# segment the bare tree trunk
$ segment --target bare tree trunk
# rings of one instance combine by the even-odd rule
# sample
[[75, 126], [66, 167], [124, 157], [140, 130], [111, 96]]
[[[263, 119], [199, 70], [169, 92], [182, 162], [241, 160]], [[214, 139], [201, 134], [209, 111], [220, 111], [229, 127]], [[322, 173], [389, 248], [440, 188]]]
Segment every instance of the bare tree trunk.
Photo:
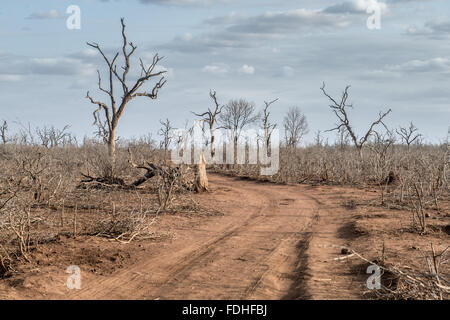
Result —
[[111, 177], [114, 177], [115, 173], [116, 152], [116, 147], [115, 132], [115, 128], [110, 131], [110, 132], [108, 140], [108, 153], [110, 160], [110, 173]]
[[[131, 67], [130, 60], [137, 48], [132, 42], [128, 42], [125, 32], [125, 23], [123, 18], [121, 19], [123, 44], [122, 50], [124, 61], [124, 65], [118, 68], [116, 62], [120, 54], [118, 50], [113, 58], [108, 58], [97, 43], [87, 43], [87, 45], [97, 50], [103, 58], [108, 68], [108, 76], [109, 88], [103, 88], [101, 74], [97, 69], [98, 79], [98, 89], [109, 96], [110, 103], [98, 101], [91, 97], [88, 90], [86, 97], [90, 102], [98, 107], [93, 113], [94, 119], [94, 125], [98, 124], [101, 131], [106, 131], [105, 125], [101, 123], [100, 114], [103, 111], [108, 133], [107, 143], [110, 162], [110, 172], [106, 172], [111, 178], [115, 178], [115, 167], [116, 153], [115, 138], [117, 125], [129, 102], [138, 97], [146, 97], [153, 100], [157, 99], [159, 90], [163, 87], [166, 81], [163, 75], [167, 71], [163, 70], [154, 72], [155, 68], [162, 58], [157, 54], [154, 55], [153, 60], [150, 66], [145, 66], [143, 60], [139, 58], [140, 64], [140, 77], [130, 85], [127, 81], [127, 77]], [[155, 77], [161, 77], [154, 85], [152, 91], [140, 91], [144, 84]], [[115, 90], [115, 85], [118, 81], [120, 83], [122, 90], [120, 101], [116, 101]], [[119, 74], [118, 70], [122, 70], [123, 74]]]
[[213, 111], [208, 108], [208, 111], [201, 114], [200, 114], [193, 112], [193, 114], [197, 116], [202, 118], [202, 122], [203, 121], [209, 125], [210, 134], [211, 136], [210, 140], [211, 146], [211, 157], [214, 158], [215, 154], [214, 139], [215, 141], [214, 131], [214, 127], [216, 123], [217, 119], [217, 118], [221, 112], [224, 106], [220, 106], [217, 100], [216, 96], [216, 92], [211, 90], [210, 92], [210, 96], [213, 100], [215, 104], [215, 108], [214, 111]]
[[200, 161], [196, 166], [196, 177], [197, 175], [196, 187], [195, 187], [197, 192], [201, 192], [208, 191], [208, 180], [206, 172], [206, 163], [205, 158], [203, 152], [202, 152], [200, 157]]
[[215, 155], [215, 145], [214, 147], [215, 140], [214, 131], [211, 127], [210, 134], [211, 132], [211, 141], [210, 139], [211, 147], [211, 158], [213, 159]]

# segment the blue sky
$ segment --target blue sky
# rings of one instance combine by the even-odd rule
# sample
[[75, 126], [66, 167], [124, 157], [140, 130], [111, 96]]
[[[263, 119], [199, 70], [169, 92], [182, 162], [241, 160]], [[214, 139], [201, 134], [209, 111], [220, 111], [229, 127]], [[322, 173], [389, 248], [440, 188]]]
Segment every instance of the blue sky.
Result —
[[[233, 98], [245, 98], [261, 109], [264, 101], [279, 98], [272, 111], [275, 121], [281, 125], [284, 114], [292, 106], [299, 106], [308, 118], [310, 130], [307, 140], [312, 141], [315, 130], [324, 131], [334, 126], [335, 120], [329, 109], [327, 100], [320, 92], [322, 81], [326, 82], [329, 92], [338, 96], [347, 84], [351, 85], [350, 100], [354, 105], [351, 115], [357, 130], [362, 130], [382, 110], [393, 109], [387, 123], [390, 127], [405, 126], [412, 120], [429, 141], [437, 142], [445, 137], [450, 123], [450, 2], [443, 0], [350, 0], [346, 1], [254, 0], [76, 0], [30, 1], [3, 1], [0, 11], [0, 119], [40, 126], [51, 123], [57, 126], [71, 125], [71, 131], [81, 137], [93, 133], [92, 114], [94, 107], [84, 98], [88, 89], [94, 98], [105, 99], [96, 89], [97, 82], [96, 69], [104, 70], [101, 60], [85, 43], [98, 42], [110, 56], [121, 47], [120, 17], [126, 17], [128, 39], [138, 46], [136, 57], [150, 58], [156, 52], [165, 57], [161, 64], [168, 72], [168, 81], [156, 101], [143, 98], [132, 101], [119, 125], [118, 134], [123, 137], [135, 137], [151, 133], [156, 136], [160, 119], [170, 118], [177, 128], [194, 119], [190, 111], [201, 112], [211, 105], [208, 94], [210, 89], [216, 89], [219, 100], [224, 103]], [[365, 24], [369, 15], [365, 9], [372, 4], [378, 4], [381, 10], [381, 30], [369, 30]], [[66, 29], [67, 7], [74, 4], [81, 8], [81, 30]], [[330, 143], [336, 135], [329, 133]]]

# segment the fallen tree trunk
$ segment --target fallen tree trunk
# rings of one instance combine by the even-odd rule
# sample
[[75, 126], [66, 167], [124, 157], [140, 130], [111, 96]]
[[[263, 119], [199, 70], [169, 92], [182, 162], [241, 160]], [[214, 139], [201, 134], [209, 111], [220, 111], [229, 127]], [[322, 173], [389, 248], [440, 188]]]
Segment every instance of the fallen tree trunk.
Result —
[[93, 177], [89, 175], [82, 174], [85, 179], [80, 182], [83, 184], [88, 184], [93, 183], [94, 185], [106, 187], [135, 188], [143, 184], [150, 179], [154, 177], [162, 177], [172, 184], [176, 184], [180, 188], [186, 190], [194, 191], [198, 193], [208, 191], [208, 180], [206, 172], [206, 163], [203, 152], [201, 155], [200, 162], [195, 165], [195, 171], [191, 171], [188, 167], [179, 166], [175, 167], [169, 166], [162, 166], [147, 162], [146, 164], [138, 165], [134, 162], [131, 152], [129, 149], [130, 157], [129, 162], [132, 167], [146, 170], [145, 174], [130, 184], [126, 184], [123, 179], [115, 178]]
[[131, 184], [131, 186], [136, 187], [140, 186], [142, 184], [151, 178], [157, 175], [159, 170], [160, 172], [161, 170], [161, 168], [156, 167], [154, 164], [150, 163], [148, 163], [148, 167], [142, 166], [137, 166], [133, 165], [134, 167], [147, 170], [146, 174], [142, 177], [138, 179]]

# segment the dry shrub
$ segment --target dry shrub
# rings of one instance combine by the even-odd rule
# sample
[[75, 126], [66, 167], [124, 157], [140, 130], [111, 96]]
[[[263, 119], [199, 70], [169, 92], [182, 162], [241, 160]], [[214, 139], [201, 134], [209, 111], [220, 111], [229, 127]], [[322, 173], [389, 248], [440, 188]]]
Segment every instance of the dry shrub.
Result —
[[138, 211], [124, 212], [115, 213], [115, 212], [106, 219], [99, 222], [95, 228], [98, 232], [96, 234], [97, 236], [101, 236], [113, 239], [121, 242], [128, 243], [134, 240], [141, 240], [153, 238], [155, 234], [150, 228], [156, 221], [156, 216], [151, 217], [148, 211], [140, 210]]
[[376, 134], [368, 143], [361, 159], [357, 148], [346, 145], [315, 145], [302, 148], [280, 148], [280, 165], [279, 170], [274, 176], [260, 176], [260, 165], [227, 165], [215, 166], [215, 170], [230, 175], [250, 178], [281, 183], [300, 183], [346, 185], [361, 187], [375, 187], [380, 189], [380, 204], [389, 207], [398, 207], [409, 210], [413, 213], [412, 223], [419, 232], [424, 233], [426, 229], [426, 218], [431, 210], [439, 214], [444, 213], [442, 208], [450, 206], [450, 150], [448, 142], [440, 145], [412, 145], [408, 147], [403, 145], [393, 144], [394, 138], [389, 134], [382, 135]]
[[7, 145], [0, 150], [1, 155], [0, 161], [0, 261], [2, 272], [6, 273], [12, 266], [17, 259], [24, 259], [29, 262], [29, 251], [41, 240], [41, 236], [37, 231], [40, 224], [45, 224], [48, 217], [39, 213], [39, 208], [56, 206], [63, 196], [71, 187], [71, 172], [61, 167], [61, 160], [55, 152], [56, 148], [51, 150], [43, 147], [31, 146]]
[[382, 263], [378, 264], [382, 272], [381, 279], [381, 289], [370, 292], [369, 296], [379, 299], [388, 300], [446, 300], [450, 299], [450, 281], [449, 274], [445, 274], [441, 270], [449, 261], [446, 255], [448, 252], [449, 246], [437, 254], [432, 243], [430, 253], [422, 253], [425, 262], [426, 270], [421, 271], [405, 266], [400, 267]]

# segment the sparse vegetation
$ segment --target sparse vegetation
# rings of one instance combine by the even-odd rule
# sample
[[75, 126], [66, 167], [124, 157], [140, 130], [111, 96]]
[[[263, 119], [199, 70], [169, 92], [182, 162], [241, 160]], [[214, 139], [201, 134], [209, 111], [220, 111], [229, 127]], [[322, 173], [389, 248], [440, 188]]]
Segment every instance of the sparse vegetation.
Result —
[[[200, 244], [182, 258], [206, 265], [216, 243], [229, 240], [227, 249], [241, 246], [239, 236], [251, 234], [260, 251], [269, 252], [269, 260], [280, 254], [284, 278], [294, 278], [287, 297], [300, 297], [290, 291], [307, 276], [297, 276], [307, 270], [309, 242], [321, 218], [319, 209], [323, 208], [332, 219], [333, 210], [345, 212], [344, 221], [330, 219], [331, 224], [343, 224], [326, 234], [341, 234], [341, 238], [357, 244], [356, 238], [364, 236], [373, 241], [384, 241], [381, 258], [371, 259], [351, 249], [339, 247], [343, 256], [333, 259], [338, 262], [358, 256], [366, 264], [377, 264], [391, 282], [383, 282], [381, 290], [370, 294], [368, 298], [385, 299], [448, 299], [450, 291], [448, 259], [448, 237], [450, 233], [450, 150], [449, 137], [440, 144], [427, 144], [412, 121], [408, 127], [389, 128], [384, 121], [393, 110], [380, 111], [376, 119], [368, 124], [361, 136], [350, 119], [349, 86], [345, 87], [341, 97], [335, 98], [325, 90], [325, 84], [319, 89], [329, 102], [328, 109], [336, 116], [337, 122], [328, 132], [337, 132], [336, 142], [332, 143], [324, 139], [321, 130], [315, 131], [314, 143], [308, 144], [304, 136], [310, 131], [306, 115], [297, 107], [290, 107], [280, 125], [271, 118], [272, 106], [278, 99], [266, 102], [261, 110], [244, 98], [230, 100], [225, 106], [220, 103], [215, 90], [208, 93], [214, 105], [205, 112], [193, 112], [203, 129], [202, 151], [193, 155], [194, 163], [173, 163], [170, 157], [173, 147], [183, 145], [184, 135], [177, 132], [172, 119], [160, 120], [159, 141], [154, 140], [150, 134], [137, 139], [119, 139], [117, 132], [119, 122], [130, 102], [137, 97], [158, 98], [158, 92], [166, 84], [165, 73], [158, 65], [162, 58], [156, 53], [149, 64], [139, 58], [138, 76], [130, 84], [131, 59], [138, 47], [127, 40], [125, 21], [121, 19], [123, 46], [111, 57], [96, 43], [87, 43], [102, 57], [107, 68], [107, 87], [103, 85], [101, 72], [97, 71], [99, 92], [107, 95], [108, 102], [96, 100], [87, 91], [86, 98], [95, 106], [93, 138], [85, 137], [81, 142], [69, 131], [70, 127], [19, 125], [18, 131], [14, 133], [4, 119], [0, 127], [0, 280], [21, 272], [23, 265], [39, 264], [39, 249], [62, 239], [76, 242], [81, 238], [129, 245], [133, 242], [160, 239], [159, 221], [168, 217], [185, 218], [221, 214], [217, 208], [227, 202], [229, 206], [235, 206], [234, 201], [252, 212], [246, 216], [229, 214], [241, 224], [224, 224], [223, 232], [214, 239], [206, 237], [199, 240], [209, 243], [202, 248]], [[423, 262], [412, 267], [396, 264], [392, 257], [386, 258], [384, 239], [393, 235], [400, 238], [407, 236], [413, 250], [420, 250], [415, 244], [432, 243], [428, 252], [422, 252]], [[253, 127], [261, 129], [254, 142], [258, 151], [267, 146], [267, 156], [274, 154], [270, 147], [279, 143], [279, 171], [271, 176], [260, 175], [263, 165], [250, 162], [250, 137], [242, 146], [239, 140], [245, 129]], [[270, 182], [256, 191], [230, 189], [219, 182], [209, 183], [207, 171], [235, 177]], [[333, 200], [324, 205], [321, 200], [310, 195], [301, 198], [298, 191], [287, 188], [302, 184], [332, 193]], [[392, 216], [379, 223], [384, 230], [362, 229], [363, 220], [384, 218], [388, 213]], [[245, 296], [251, 296], [268, 272], [264, 266], [257, 280], [246, 289]], [[223, 163], [224, 156], [215, 151], [222, 150], [233, 147], [233, 163]], [[216, 141], [218, 129], [227, 129], [230, 141]], [[284, 142], [274, 141], [274, 131], [281, 126], [284, 130]], [[340, 198], [340, 191], [351, 189], [355, 199]], [[187, 264], [173, 269], [171, 275], [186, 274]], [[186, 231], [203, 221], [195, 220], [181, 224]], [[256, 200], [247, 205], [246, 191], [256, 193]], [[314, 203], [306, 208], [291, 205], [299, 200]], [[278, 233], [278, 229], [291, 224], [300, 229], [291, 229]], [[238, 195], [222, 201], [220, 197], [234, 191]], [[243, 262], [258, 258], [238, 256], [236, 260]], [[209, 231], [223, 222], [209, 221]], [[153, 78], [157, 79], [149, 91], [144, 88]], [[169, 222], [164, 231], [166, 235], [173, 231]], [[186, 121], [186, 132], [192, 133], [193, 128]], [[268, 245], [273, 238], [279, 241], [276, 246]], [[278, 187], [276, 197], [270, 197], [271, 191]], [[296, 198], [284, 198], [284, 192], [288, 192]], [[195, 199], [203, 199], [209, 206], [204, 206]], [[118, 68], [118, 58], [123, 57], [123, 65]], [[219, 194], [218, 198], [208, 199], [211, 193]], [[209, 166], [205, 158], [217, 161]], [[286, 209], [287, 214], [280, 214], [280, 206]], [[368, 198], [361, 195], [366, 192], [374, 195]], [[293, 277], [285, 269], [299, 274]], [[289, 219], [294, 218], [278, 224], [278, 219]], [[194, 239], [185, 235], [185, 242]], [[260, 266], [253, 262], [252, 269]]]

